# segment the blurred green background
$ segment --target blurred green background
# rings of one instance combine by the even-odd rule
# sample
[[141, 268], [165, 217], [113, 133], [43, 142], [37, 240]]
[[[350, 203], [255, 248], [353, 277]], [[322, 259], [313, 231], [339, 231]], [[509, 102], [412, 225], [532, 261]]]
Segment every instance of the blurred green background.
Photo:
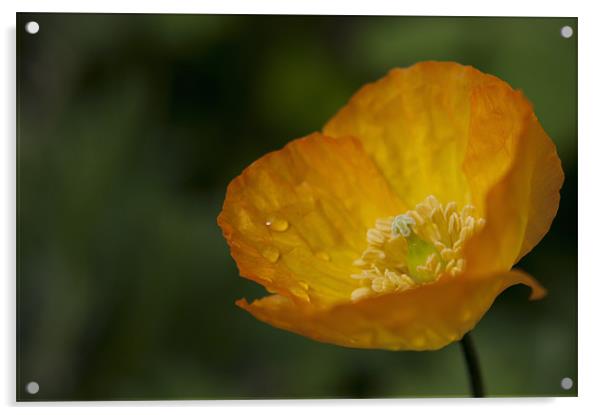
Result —
[[[19, 400], [85, 400], [391, 397], [468, 396], [469, 387], [458, 343], [436, 352], [394, 352], [347, 349], [320, 343], [265, 325], [234, 305], [234, 299], [262, 297], [264, 289], [240, 277], [216, 222], [228, 182], [259, 156], [320, 128], [360, 86], [384, 75], [389, 69], [423, 60], [453, 60], [498, 76], [527, 93], [545, 129], [558, 145], [566, 176], [559, 213], [549, 234], [520, 265], [550, 290], [546, 300], [529, 303], [527, 287], [513, 287], [502, 294], [474, 331], [489, 396], [576, 395], [576, 386], [568, 392], [559, 387], [562, 377], [577, 379], [577, 18], [452, 18], [406, 17], [17, 14], [18, 116], [18, 327], [17, 395]], [[41, 24], [38, 35], [26, 34], [23, 25], [33, 19]], [[40, 393], [30, 396], [23, 389], [29, 380], [40, 383]], [[576, 33], [569, 40], [560, 36], [560, 28], [570, 24]]]

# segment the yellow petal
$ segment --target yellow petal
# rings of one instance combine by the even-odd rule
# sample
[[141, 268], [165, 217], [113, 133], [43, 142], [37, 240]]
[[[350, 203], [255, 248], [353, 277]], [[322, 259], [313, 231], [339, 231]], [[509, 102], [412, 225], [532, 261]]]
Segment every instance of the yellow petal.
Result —
[[332, 139], [316, 133], [305, 138], [292, 141], [281, 150], [269, 153], [252, 164], [230, 183], [218, 222], [228, 243], [241, 275], [259, 282], [272, 292], [291, 297], [297, 302], [311, 302], [315, 307], [348, 299], [358, 284], [349, 276], [358, 270], [351, 265], [365, 247], [366, 230], [373, 226], [377, 218], [396, 214], [404, 209], [358, 141], [352, 138]]
[[519, 271], [511, 271], [484, 279], [459, 276], [405, 291], [366, 299], [355, 303], [349, 303], [322, 310], [296, 303], [281, 295], [268, 296], [249, 304], [244, 299], [237, 302], [239, 306], [247, 310], [260, 320], [277, 327], [323, 342], [357, 348], [372, 348], [392, 350], [436, 350], [458, 340], [474, 327], [502, 291], [515, 284], [524, 284], [532, 288], [531, 299], [537, 299], [545, 295], [545, 291], [533, 278]]
[[[531, 105], [521, 93], [514, 91], [504, 100], [495, 101], [488, 96], [488, 92], [482, 91], [481, 95], [474, 97], [475, 107], [485, 107], [472, 120], [470, 140], [469, 148], [475, 149], [468, 152], [465, 163], [465, 169], [471, 183], [474, 203], [485, 211], [486, 225], [464, 248], [469, 272], [484, 274], [509, 269], [537, 244], [548, 231], [557, 212], [560, 197], [559, 193], [564, 177], [555, 145], [542, 128], [534, 114]], [[495, 139], [486, 140], [484, 136], [493, 134]], [[488, 145], [489, 149], [478, 149], [478, 145]], [[498, 178], [500, 171], [504, 176]]]
[[470, 202], [470, 194], [467, 181], [462, 171], [462, 165], [466, 149], [471, 111], [471, 93], [474, 87], [483, 84], [502, 82], [495, 78], [481, 73], [473, 68], [449, 62], [423, 62], [404, 69], [393, 69], [383, 78], [360, 89], [351, 99], [328, 123], [324, 129], [325, 134], [335, 137], [344, 136], [357, 136], [406, 206], [412, 207], [432, 194], [444, 203], [454, 201], [462, 205]]

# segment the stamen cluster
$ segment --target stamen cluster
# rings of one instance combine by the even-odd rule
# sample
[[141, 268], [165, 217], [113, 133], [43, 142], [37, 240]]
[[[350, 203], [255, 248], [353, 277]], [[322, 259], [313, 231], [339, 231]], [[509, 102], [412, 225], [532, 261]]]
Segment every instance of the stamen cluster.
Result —
[[374, 227], [368, 230], [366, 235], [367, 247], [359, 258], [353, 264], [362, 270], [350, 277], [359, 281], [360, 287], [352, 292], [351, 297], [354, 301], [367, 296], [408, 289], [420, 284], [436, 281], [444, 274], [456, 275], [464, 270], [466, 261], [462, 257], [462, 249], [465, 243], [472, 235], [483, 227], [486, 221], [482, 218], [475, 218], [475, 208], [471, 205], [466, 205], [459, 211], [455, 202], [443, 205], [432, 195], [417, 205], [415, 209], [398, 216], [377, 219]]

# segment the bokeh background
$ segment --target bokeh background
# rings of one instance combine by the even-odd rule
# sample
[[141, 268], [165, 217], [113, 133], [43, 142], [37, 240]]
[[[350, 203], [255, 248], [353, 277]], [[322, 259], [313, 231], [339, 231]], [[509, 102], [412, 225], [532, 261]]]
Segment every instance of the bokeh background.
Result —
[[[548, 236], [518, 265], [538, 278], [550, 291], [546, 300], [527, 302], [528, 288], [514, 286], [501, 295], [474, 331], [489, 396], [574, 396], [577, 392], [577, 18], [471, 18], [286, 16], [18, 14], [17, 21], [18, 109], [18, 296], [17, 394], [19, 400], [80, 400], [399, 397], [468, 396], [469, 386], [458, 343], [436, 352], [394, 352], [349, 349], [323, 344], [265, 325], [234, 305], [234, 299], [262, 297], [264, 289], [240, 277], [216, 223], [228, 182], [255, 159], [321, 127], [361, 85], [382, 76], [394, 66], [407, 66], [422, 60], [453, 60], [496, 75], [527, 93], [542, 124], [557, 145], [566, 175], [559, 213]], [[33, 19], [41, 25], [37, 35], [26, 34], [24, 24]], [[40, 383], [38, 395], [28, 395], [24, 388], [29, 380]], [[564, 24], [574, 27], [574, 36], [566, 40], [559, 33]], [[566, 391], [559, 386], [565, 376], [576, 380], [573, 389]]]

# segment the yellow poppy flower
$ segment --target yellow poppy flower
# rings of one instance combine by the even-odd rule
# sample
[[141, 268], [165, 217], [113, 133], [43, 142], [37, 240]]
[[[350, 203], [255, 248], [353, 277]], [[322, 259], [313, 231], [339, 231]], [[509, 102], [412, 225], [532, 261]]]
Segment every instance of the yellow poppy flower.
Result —
[[321, 341], [349, 347], [397, 350], [435, 350], [459, 339], [475, 326], [503, 290], [517, 283], [532, 287], [531, 299], [543, 298], [545, 291], [532, 277], [511, 267], [545, 236], [557, 211], [563, 173], [555, 146], [539, 123], [528, 100], [502, 80], [467, 66], [445, 62], [424, 62], [405, 69], [394, 69], [383, 78], [362, 88], [327, 124], [322, 132], [289, 142], [283, 149], [267, 154], [253, 163], [230, 183], [218, 221], [241, 275], [262, 285], [272, 294], [248, 304], [244, 298], [236, 303], [266, 323]]

